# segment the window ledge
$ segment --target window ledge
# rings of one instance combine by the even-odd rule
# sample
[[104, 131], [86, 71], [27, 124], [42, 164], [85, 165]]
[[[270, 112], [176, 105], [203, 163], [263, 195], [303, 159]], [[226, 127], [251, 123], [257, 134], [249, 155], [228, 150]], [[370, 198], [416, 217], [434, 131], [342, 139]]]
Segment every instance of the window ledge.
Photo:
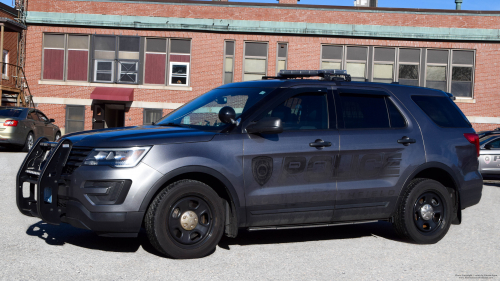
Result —
[[457, 103], [476, 103], [476, 99], [470, 98], [458, 98], [458, 97], [454, 100], [456, 104]]
[[38, 84], [43, 85], [50, 85], [73, 86], [96, 87], [106, 87], [125, 88], [144, 89], [167, 90], [190, 91], [192, 91], [192, 87], [182, 86], [175, 86], [153, 85], [132, 85], [128, 84], [96, 83], [82, 82], [66, 81], [40, 80], [39, 79]]

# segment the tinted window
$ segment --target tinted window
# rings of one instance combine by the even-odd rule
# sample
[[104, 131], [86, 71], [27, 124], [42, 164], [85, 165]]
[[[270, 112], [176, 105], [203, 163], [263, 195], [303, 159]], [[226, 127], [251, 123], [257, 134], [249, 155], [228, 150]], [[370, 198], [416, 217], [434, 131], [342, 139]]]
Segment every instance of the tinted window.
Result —
[[43, 113], [39, 112], [37, 112], [40, 119], [40, 120], [45, 121], [49, 121], [49, 120]]
[[340, 96], [344, 128], [348, 129], [371, 128], [390, 128], [388, 113], [384, 96], [366, 95], [348, 95], [342, 94]]
[[500, 147], [500, 139], [497, 139], [493, 141], [488, 143], [490, 146], [491, 144], [491, 148], [495, 149], [499, 149]]
[[284, 131], [285, 130], [305, 130], [324, 129], [328, 129], [328, 119], [327, 98], [326, 94], [320, 93], [303, 93], [290, 98], [267, 113], [266, 117], [279, 117], [282, 121]]
[[438, 125], [442, 127], [453, 128], [470, 128], [471, 125], [465, 117], [457, 106], [452, 102], [450, 98], [446, 97], [430, 96], [412, 96], [412, 100]]
[[480, 137], [479, 142], [480, 140], [480, 145], [482, 145], [494, 138], [498, 136], [494, 135], [488, 135], [486, 136]]
[[405, 119], [397, 108], [390, 99], [386, 98], [387, 105], [390, 119], [390, 122], [391, 128], [402, 128], [406, 127], [406, 123]]
[[28, 114], [30, 118], [28, 119], [32, 119], [36, 121], [39, 121], [39, 118], [35, 111], [33, 111]]
[[21, 114], [23, 110], [21, 109], [0, 109], [0, 117], [19, 117]]

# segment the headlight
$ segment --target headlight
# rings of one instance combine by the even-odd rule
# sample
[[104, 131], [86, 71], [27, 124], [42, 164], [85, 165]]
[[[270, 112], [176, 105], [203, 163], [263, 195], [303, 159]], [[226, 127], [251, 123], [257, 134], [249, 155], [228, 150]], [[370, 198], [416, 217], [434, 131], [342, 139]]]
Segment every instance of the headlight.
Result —
[[135, 167], [144, 157], [150, 149], [152, 147], [135, 147], [131, 148], [113, 148], [107, 149], [103, 148], [95, 149], [88, 155], [84, 162], [84, 165], [95, 166], [109, 166], [122, 168], [129, 167]]

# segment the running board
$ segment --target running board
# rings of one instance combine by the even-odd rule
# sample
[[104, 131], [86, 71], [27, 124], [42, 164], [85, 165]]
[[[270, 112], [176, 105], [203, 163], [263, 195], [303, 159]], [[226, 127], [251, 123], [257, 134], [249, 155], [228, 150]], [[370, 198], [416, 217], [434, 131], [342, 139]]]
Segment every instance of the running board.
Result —
[[368, 223], [372, 223], [382, 221], [386, 221], [384, 220], [367, 220], [369, 221], [365, 221], [343, 222], [336, 223], [316, 224], [312, 224], [294, 225], [272, 226], [252, 227], [248, 228], [248, 231], [275, 230], [298, 229], [308, 228], [327, 227], [333, 226], [348, 225], [361, 224]]

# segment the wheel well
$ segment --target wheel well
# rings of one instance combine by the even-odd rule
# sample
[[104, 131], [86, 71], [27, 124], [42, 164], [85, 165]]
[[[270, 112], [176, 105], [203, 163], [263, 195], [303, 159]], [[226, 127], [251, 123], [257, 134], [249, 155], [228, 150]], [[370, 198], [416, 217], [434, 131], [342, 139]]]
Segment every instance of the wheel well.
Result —
[[454, 207], [456, 213], [460, 212], [459, 194], [458, 187], [455, 182], [451, 175], [446, 171], [442, 169], [438, 168], [428, 168], [417, 173], [414, 178], [425, 178], [434, 180], [439, 182], [448, 189], [448, 191], [453, 195]]
[[[217, 178], [211, 175], [205, 173], [199, 172], [188, 172], [174, 177], [165, 182], [162, 187], [158, 189], [152, 198], [154, 199], [163, 189], [173, 183], [178, 181], [187, 179], [199, 181], [206, 184], [212, 188], [218, 195], [220, 197], [225, 200], [225, 204], [226, 216], [225, 230], [226, 234], [230, 237], [236, 237], [238, 230], [238, 226], [236, 210], [235, 204], [231, 195], [224, 183]], [[151, 204], [152, 200], [148, 203]]]

